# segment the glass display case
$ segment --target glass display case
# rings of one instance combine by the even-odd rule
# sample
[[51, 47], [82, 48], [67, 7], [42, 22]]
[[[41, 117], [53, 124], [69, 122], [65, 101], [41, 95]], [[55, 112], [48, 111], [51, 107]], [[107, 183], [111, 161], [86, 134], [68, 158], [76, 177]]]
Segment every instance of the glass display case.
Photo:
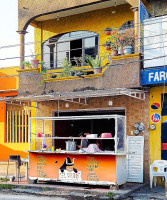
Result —
[[[92, 150], [92, 153], [105, 154], [117, 154], [126, 152], [126, 139], [125, 141], [126, 133], [126, 116], [120, 115], [91, 115], [87, 116], [70, 116], [64, 117], [66, 116], [60, 117], [31, 117], [29, 123], [29, 151], [39, 151], [63, 153], [87, 153], [86, 148], [82, 150], [77, 148], [83, 139], [88, 141], [89, 149], [96, 147], [96, 144], [100, 142], [102, 146], [101, 150], [99, 151]], [[79, 135], [81, 132], [85, 133], [84, 137], [80, 137]], [[70, 145], [74, 144], [74, 147], [70, 149]], [[52, 126], [52, 131], [47, 127]], [[33, 126], [35, 123], [35, 129]]]

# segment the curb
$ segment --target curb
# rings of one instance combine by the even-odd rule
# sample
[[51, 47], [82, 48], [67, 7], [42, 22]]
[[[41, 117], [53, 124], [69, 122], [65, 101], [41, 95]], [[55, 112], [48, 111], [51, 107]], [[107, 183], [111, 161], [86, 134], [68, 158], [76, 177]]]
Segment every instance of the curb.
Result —
[[40, 196], [55, 197], [59, 197], [68, 199], [73, 200], [73, 199], [82, 200], [100, 200], [111, 199], [111, 198], [106, 196], [107, 193], [112, 192], [110, 193], [115, 193], [115, 196], [112, 198], [115, 200], [121, 200], [126, 198], [136, 191], [139, 190], [147, 185], [149, 183], [145, 183], [145, 184], [138, 185], [135, 187], [130, 187], [132, 188], [127, 187], [127, 190], [124, 191], [123, 189], [122, 194], [118, 194], [119, 192], [111, 190], [105, 191], [94, 191], [89, 189], [71, 188], [71, 184], [70, 187], [61, 187], [58, 184], [56, 188], [55, 185], [46, 185], [48, 184], [43, 185], [39, 185], [21, 184], [9, 184], [15, 186], [15, 188], [11, 189], [12, 190], [6, 189], [2, 190], [2, 192], [7, 192], [5, 191], [23, 194], [28, 194]]
[[121, 195], [117, 195], [112, 199], [116, 200], [120, 200], [124, 199], [128, 197], [132, 194], [138, 190], [141, 190], [139, 189], [143, 188], [149, 184], [147, 183], [140, 185], [132, 189], [130, 189], [132, 190], [128, 192], [125, 194]]

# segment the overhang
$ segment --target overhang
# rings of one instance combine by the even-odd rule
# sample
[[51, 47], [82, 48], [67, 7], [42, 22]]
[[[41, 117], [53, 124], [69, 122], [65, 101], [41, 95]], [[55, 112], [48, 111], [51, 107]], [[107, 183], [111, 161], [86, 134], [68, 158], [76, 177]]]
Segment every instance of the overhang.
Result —
[[16, 102], [20, 103], [33, 102], [40, 102], [57, 100], [57, 101], [61, 100], [66, 101], [70, 101], [76, 103], [81, 103], [81, 99], [83, 100], [84, 98], [84, 104], [86, 104], [86, 100], [89, 98], [98, 97], [107, 97], [120, 96], [124, 95], [127, 96], [141, 100], [145, 100], [145, 92], [147, 91], [136, 89], [117, 88], [116, 89], [106, 90], [93, 90], [95, 91], [90, 90], [80, 91], [65, 93], [56, 93], [56, 92], [51, 94], [36, 96], [32, 95], [28, 96], [22, 96], [12, 97], [0, 98], [0, 101], [3, 102], [9, 103]]
[[86, 5], [81, 5], [77, 7], [74, 7], [70, 9], [63, 9], [59, 11], [55, 11], [55, 12], [42, 15], [36, 18], [35, 21], [44, 21], [58, 18], [67, 17], [67, 16], [79, 14], [92, 11], [95, 10], [102, 9], [114, 6], [122, 5], [127, 3], [126, 0], [119, 0], [115, 1], [111, 0], [105, 0], [107, 1], [103, 1], [90, 4]]

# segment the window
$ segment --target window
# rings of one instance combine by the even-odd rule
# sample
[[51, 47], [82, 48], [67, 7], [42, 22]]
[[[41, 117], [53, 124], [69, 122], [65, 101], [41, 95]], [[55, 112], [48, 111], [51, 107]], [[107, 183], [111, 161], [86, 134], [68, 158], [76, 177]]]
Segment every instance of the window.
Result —
[[132, 21], [128, 21], [126, 22], [120, 27], [119, 31], [121, 31], [121, 32], [126, 30], [129, 29], [134, 28], [134, 22]]
[[161, 115], [163, 116], [167, 115], [167, 94], [165, 93], [166, 94], [161, 94], [161, 106], [162, 104]]
[[44, 63], [45, 61], [45, 67], [51, 69], [55, 68], [59, 68], [63, 67], [61, 66], [63, 58], [67, 57], [72, 63], [74, 66], [76, 63], [74, 59], [75, 58], [82, 58], [82, 63], [79, 64], [84, 65], [84, 61], [85, 55], [89, 55], [93, 57], [95, 57], [98, 53], [98, 34], [93, 32], [85, 31], [79, 31], [75, 32], [72, 32], [63, 34], [56, 36], [53, 37], [44, 42], [42, 46], [43, 58]]
[[28, 143], [28, 127], [29, 117], [31, 117], [31, 111], [28, 111], [22, 110], [20, 111], [7, 111], [7, 118], [6, 135], [6, 141], [4, 142], [11, 143]]

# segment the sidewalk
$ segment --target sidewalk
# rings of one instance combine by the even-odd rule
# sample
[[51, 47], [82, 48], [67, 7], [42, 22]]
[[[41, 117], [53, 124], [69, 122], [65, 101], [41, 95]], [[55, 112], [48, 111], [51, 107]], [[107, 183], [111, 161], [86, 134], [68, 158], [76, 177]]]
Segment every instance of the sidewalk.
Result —
[[111, 197], [114, 195], [113, 199], [124, 199], [131, 195], [138, 190], [146, 186], [146, 184], [127, 183], [124, 186], [117, 190], [112, 190], [107, 187], [102, 187], [98, 186], [98, 187], [87, 185], [74, 185], [58, 183], [45, 183], [29, 184], [26, 182], [22, 182], [18, 184], [17, 182], [8, 182], [8, 184], [11, 184], [15, 186], [15, 188], [11, 189], [10, 188], [10, 192], [20, 193], [36, 195], [41, 196], [39, 195], [46, 196], [55, 197], [59, 197], [67, 199], [84, 200], [88, 199], [93, 200], [97, 200], [112, 199]]
[[165, 187], [161, 186], [153, 187], [151, 190], [147, 184], [147, 186], [142, 188], [138, 191], [137, 191], [129, 196], [127, 199], [128, 200], [152, 200], [150, 199], [155, 200], [166, 200], [167, 198], [165, 198]]

